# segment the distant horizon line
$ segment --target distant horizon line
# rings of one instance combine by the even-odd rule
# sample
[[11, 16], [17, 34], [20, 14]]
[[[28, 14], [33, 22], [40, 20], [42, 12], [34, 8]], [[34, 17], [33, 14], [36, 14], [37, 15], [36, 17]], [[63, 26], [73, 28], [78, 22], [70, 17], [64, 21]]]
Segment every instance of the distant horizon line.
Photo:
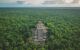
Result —
[[20, 8], [39, 8], [37, 7], [42, 8], [80, 8], [80, 7], [76, 6], [70, 6], [72, 7], [68, 6], [51, 6], [53, 7], [49, 6], [51, 7], [47, 6], [25, 6], [27, 7], [21, 6], [8, 6], [10, 7], [6, 6], [0, 6], [0, 8], [17, 8], [15, 7]]
[[29, 4], [25, 4], [13, 3], [0, 3], [0, 7], [80, 7], [80, 4], [45, 4], [35, 5]]

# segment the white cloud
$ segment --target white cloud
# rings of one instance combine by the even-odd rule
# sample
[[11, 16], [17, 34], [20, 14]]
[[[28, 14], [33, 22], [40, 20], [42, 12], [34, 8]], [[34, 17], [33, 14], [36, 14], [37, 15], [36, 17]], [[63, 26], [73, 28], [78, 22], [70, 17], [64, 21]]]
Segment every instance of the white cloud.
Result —
[[11, 2], [21, 1], [25, 1], [26, 3], [30, 3], [35, 5], [43, 3], [46, 1], [52, 1], [50, 2], [54, 1], [53, 2], [57, 1], [57, 3], [63, 1], [65, 2], [63, 3], [70, 3], [74, 1], [72, 0], [0, 0], [0, 3], [11, 3], [9, 2], [13, 3]]
[[79, 0], [78, 4], [80, 4], [80, 0]]
[[25, 1], [34, 5], [38, 5], [44, 2], [46, 0], [25, 0]]
[[67, 3], [71, 3], [75, 0], [65, 0], [63, 1]]
[[[17, 1], [25, 1], [23, 2], [25, 6], [28, 3], [31, 4], [32, 6], [43, 6], [44, 7], [46, 6], [47, 7], [48, 6], [48, 7], [56, 7], [57, 6], [57, 7], [61, 7], [61, 6], [64, 7], [64, 6], [74, 6], [74, 7], [79, 6], [80, 7], [80, 0], [79, 0], [78, 4], [70, 4], [71, 3], [73, 2], [73, 0], [0, 0], [0, 3], [17, 3]], [[53, 4], [46, 4], [45, 6], [44, 4], [41, 3], [44, 3], [45, 1], [51, 1], [51, 2], [53, 1], [54, 2], [54, 1], [59, 1], [55, 4], [53, 3]], [[64, 3], [64, 4], [57, 4], [61, 2], [61, 3]], [[61, 2], [61, 1], [64, 1], [64, 2]], [[67, 4], [66, 3], [67, 3]], [[69, 4], [68, 3], [69, 3]]]

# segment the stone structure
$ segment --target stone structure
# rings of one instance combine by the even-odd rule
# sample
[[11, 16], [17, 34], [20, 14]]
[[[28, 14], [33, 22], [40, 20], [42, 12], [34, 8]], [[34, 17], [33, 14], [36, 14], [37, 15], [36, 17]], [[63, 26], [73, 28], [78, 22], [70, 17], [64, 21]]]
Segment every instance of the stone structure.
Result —
[[37, 44], [38, 43], [39, 44], [44, 43], [46, 39], [47, 27], [45, 27], [43, 23], [41, 22], [43, 21], [38, 21], [37, 26], [36, 24], [36, 28], [33, 35], [33, 41]]

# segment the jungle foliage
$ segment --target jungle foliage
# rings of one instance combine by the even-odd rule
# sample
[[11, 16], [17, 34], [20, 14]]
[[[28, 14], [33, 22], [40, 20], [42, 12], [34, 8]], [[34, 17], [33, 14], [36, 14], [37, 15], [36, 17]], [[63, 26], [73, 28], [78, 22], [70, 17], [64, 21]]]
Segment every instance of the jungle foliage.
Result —
[[[0, 8], [0, 50], [80, 50], [80, 9], [61, 9], [45, 8]], [[31, 39], [33, 32], [31, 30], [33, 27], [34, 29], [37, 22], [37, 21], [41, 20], [44, 22], [45, 26], [49, 27], [48, 28], [47, 37], [46, 41], [44, 45], [35, 45], [31, 40]]]

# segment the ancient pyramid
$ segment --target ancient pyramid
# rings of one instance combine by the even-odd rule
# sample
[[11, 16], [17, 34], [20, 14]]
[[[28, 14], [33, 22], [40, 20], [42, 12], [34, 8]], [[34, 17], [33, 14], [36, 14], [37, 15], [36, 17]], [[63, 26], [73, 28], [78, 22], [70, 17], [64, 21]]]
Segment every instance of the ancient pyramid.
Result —
[[47, 27], [45, 27], [45, 25], [41, 22], [43, 21], [38, 21], [38, 23], [37, 23], [35, 31], [34, 30], [33, 41], [37, 44], [38, 43], [39, 44], [44, 43], [47, 37], [46, 35], [47, 31]]

